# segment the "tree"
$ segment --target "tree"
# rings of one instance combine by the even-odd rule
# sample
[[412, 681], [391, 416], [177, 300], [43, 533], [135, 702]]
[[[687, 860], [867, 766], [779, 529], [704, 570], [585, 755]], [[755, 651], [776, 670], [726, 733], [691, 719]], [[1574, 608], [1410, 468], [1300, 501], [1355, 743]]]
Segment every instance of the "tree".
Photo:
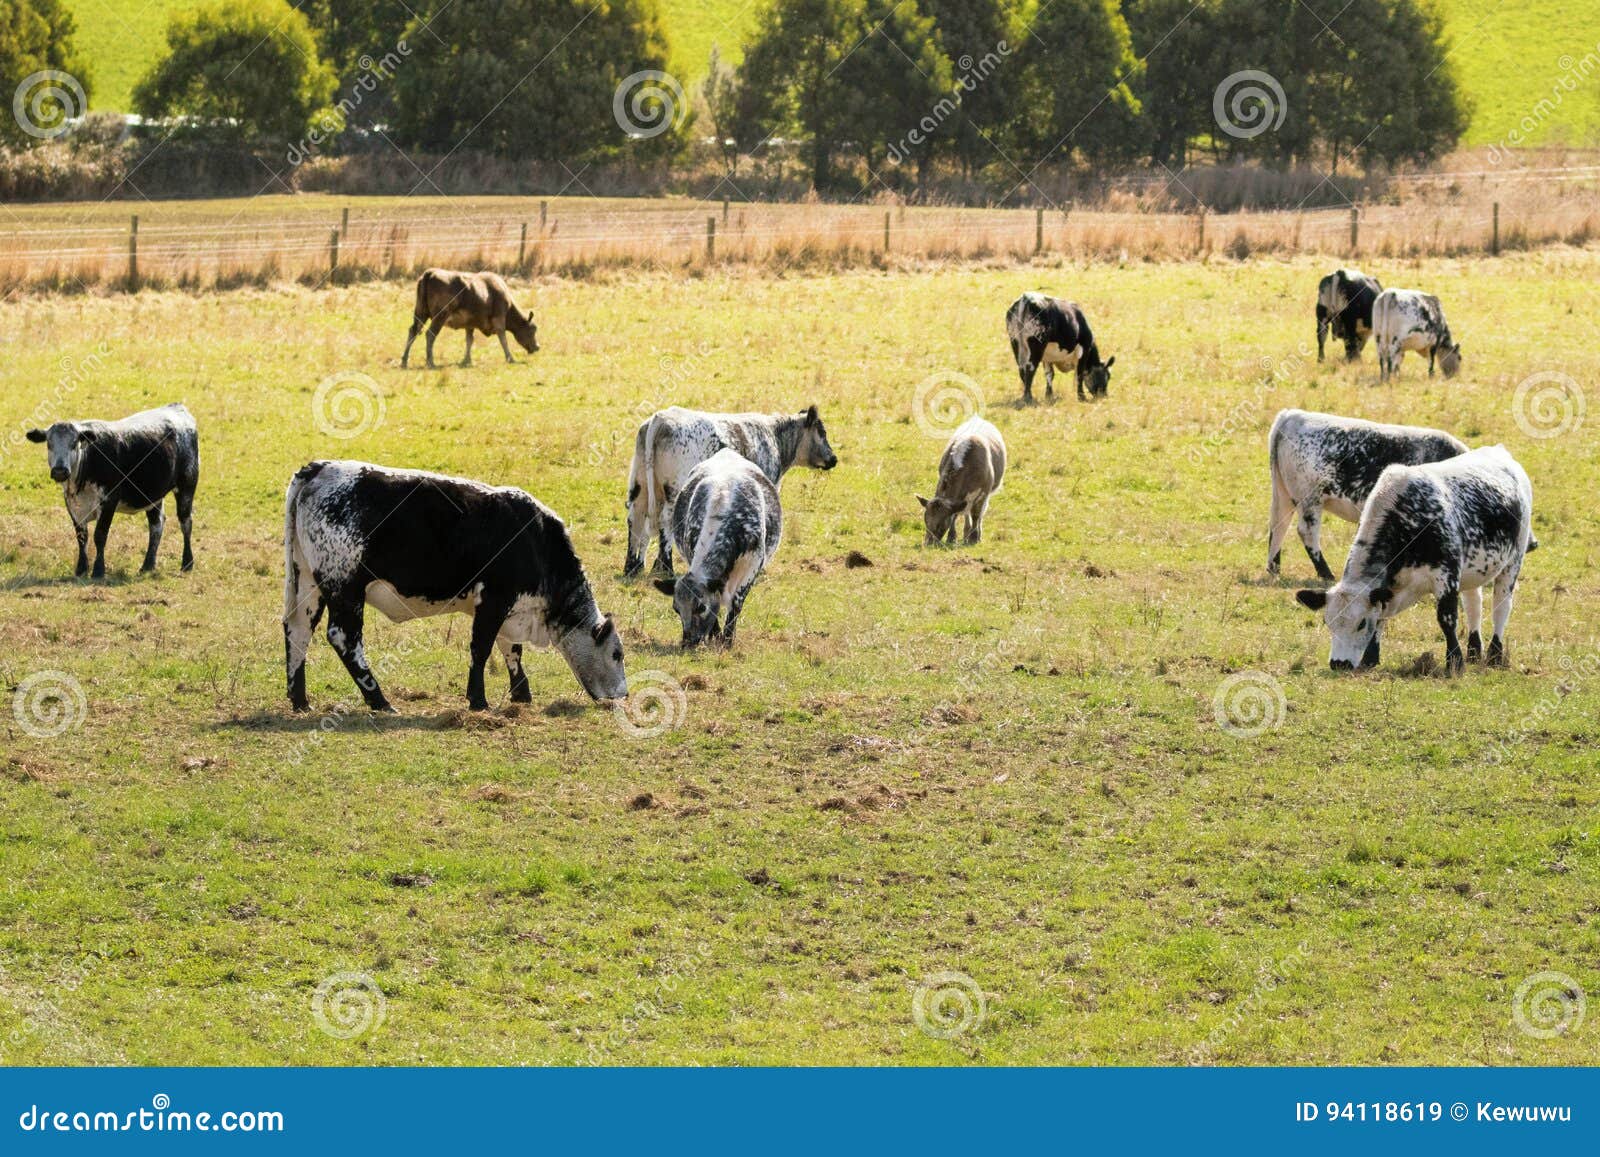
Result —
[[961, 166], [963, 175], [968, 177], [992, 163], [1003, 163], [1009, 172], [1010, 130], [1019, 113], [1016, 97], [1019, 87], [1017, 55], [1026, 32], [1020, 16], [1003, 0], [922, 0], [922, 5], [935, 22], [943, 51], [952, 63], [955, 87], [959, 94], [959, 111], [948, 128], [950, 145]]
[[723, 63], [717, 46], [713, 44], [710, 54], [707, 77], [702, 86], [702, 98], [718, 148], [723, 154], [729, 175], [733, 174], [737, 168], [739, 127], [738, 116], [741, 97], [739, 80], [735, 71]]
[[[349, 123], [367, 126], [390, 119], [394, 107], [386, 63], [405, 58], [420, 45], [406, 42], [406, 29], [420, 3], [403, 0], [294, 0], [295, 7], [304, 12], [316, 33], [323, 57], [335, 68], [339, 78], [342, 118]], [[422, 32], [422, 41], [432, 43], [427, 32]]]
[[166, 29], [166, 52], [133, 89], [134, 110], [149, 117], [187, 116], [246, 140], [288, 141], [306, 134], [315, 118], [323, 118], [338, 85], [334, 70], [321, 60], [307, 17], [281, 0], [216, 0], [173, 15]]
[[1152, 164], [1182, 169], [1188, 162], [1189, 141], [1213, 130], [1212, 97], [1222, 74], [1215, 68], [1220, 56], [1217, 29], [1218, 0], [1130, 0], [1125, 7], [1134, 50], [1144, 63], [1144, 71], [1136, 90], [1143, 110]]
[[1091, 165], [1130, 160], [1144, 150], [1144, 126], [1140, 118], [1140, 103], [1133, 90], [1142, 70], [1133, 52], [1131, 34], [1115, 0], [1053, 0], [1038, 11], [1022, 44], [1017, 103], [1028, 113], [1017, 122], [1016, 137], [1024, 169], [1052, 161], [1068, 161], [1075, 156]]
[[[19, 116], [0, 116], [0, 141], [15, 146], [30, 146], [65, 132], [68, 119], [84, 116], [92, 81], [86, 62], [74, 49], [75, 21], [59, 0], [0, 0], [0, 84], [5, 94], [11, 94]], [[42, 73], [65, 74], [52, 77]]]
[[623, 153], [657, 155], [680, 145], [689, 120], [685, 94], [668, 70], [669, 53], [656, 0], [509, 0], [491, 5], [443, 0], [409, 24], [405, 35], [415, 51], [394, 79], [397, 135], [408, 144], [440, 152], [466, 146], [503, 155], [570, 162]]

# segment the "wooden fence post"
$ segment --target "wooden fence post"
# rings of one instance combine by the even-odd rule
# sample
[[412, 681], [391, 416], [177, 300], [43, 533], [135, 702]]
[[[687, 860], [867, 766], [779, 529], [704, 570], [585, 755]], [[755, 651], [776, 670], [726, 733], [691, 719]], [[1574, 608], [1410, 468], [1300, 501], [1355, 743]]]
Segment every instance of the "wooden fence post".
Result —
[[1043, 207], [1036, 207], [1035, 232], [1035, 254], [1041, 253], [1043, 249], [1043, 233], [1044, 211]]
[[1206, 230], [1206, 222], [1207, 212], [1206, 208], [1203, 204], [1199, 207], [1198, 216], [1198, 234], [1197, 249], [1202, 255], [1205, 251], [1206, 240], [1205, 236]]
[[544, 200], [540, 200], [540, 231], [542, 235], [546, 229], [548, 209], [548, 202]]
[[348, 236], [350, 211], [348, 206], [342, 208], [340, 232], [342, 236]]
[[332, 229], [330, 239], [330, 272], [336, 270], [338, 266], [340, 233], [338, 229]]
[[519, 270], [523, 267], [525, 263], [527, 232], [528, 227], [526, 222], [522, 222], [520, 230], [518, 261]]
[[728, 224], [730, 211], [730, 201], [729, 197], [725, 196], [722, 203], [722, 221], [725, 228]]
[[708, 216], [707, 221], [706, 250], [707, 262], [715, 261], [715, 250], [716, 220], [715, 216]]
[[886, 211], [884, 217], [884, 252], [887, 253], [890, 249], [890, 221], [891, 215], [889, 211]]
[[1493, 205], [1492, 243], [1491, 248], [1492, 254], [1498, 256], [1500, 252], [1500, 203], [1496, 201]]
[[1350, 250], [1352, 254], [1358, 250], [1359, 242], [1359, 209], [1353, 205], [1350, 210]]
[[139, 219], [137, 214], [132, 215], [129, 242], [128, 278], [130, 290], [138, 287], [138, 266], [137, 247], [138, 227]]

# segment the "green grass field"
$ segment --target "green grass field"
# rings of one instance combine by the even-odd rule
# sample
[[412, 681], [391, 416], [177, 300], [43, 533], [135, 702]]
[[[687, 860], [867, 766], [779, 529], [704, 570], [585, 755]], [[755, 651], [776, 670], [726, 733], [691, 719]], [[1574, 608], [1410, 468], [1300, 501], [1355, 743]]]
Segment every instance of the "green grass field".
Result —
[[[1559, 93], [1560, 105], [1539, 115], [1526, 143], [1575, 146], [1600, 144], [1600, 77], [1590, 69], [1570, 74], [1562, 61], [1580, 62], [1590, 53], [1600, 52], [1600, 8], [1590, 0], [1537, 0], [1513, 5], [1497, 0], [1439, 0], [1454, 46], [1452, 60], [1477, 108], [1465, 145], [1503, 144], [1508, 133], [1544, 99]], [[100, 109], [125, 109], [133, 84], [160, 52], [167, 14], [185, 6], [188, 0], [67, 0], [78, 19], [80, 43], [96, 69], [92, 105]], [[743, 42], [755, 28], [761, 5], [755, 0], [663, 0], [663, 11], [678, 67], [694, 87], [703, 79], [711, 46], [716, 43], [725, 59], [737, 61]], [[1571, 92], [1559, 86], [1565, 74], [1575, 83]]]
[[[1314, 263], [977, 266], [810, 277], [650, 276], [518, 286], [539, 317], [542, 353], [511, 367], [480, 343], [477, 368], [400, 371], [406, 286], [28, 299], [2, 305], [7, 428], [0, 461], [0, 687], [80, 687], [61, 734], [9, 711], [0, 775], [0, 1060], [6, 1063], [1439, 1063], [1592, 1063], [1595, 1018], [1545, 1040], [1520, 1030], [1514, 996], [1527, 977], [1554, 970], [1600, 992], [1600, 789], [1596, 785], [1596, 425], [1533, 439], [1514, 420], [1514, 386], [1538, 369], [1598, 380], [1600, 356], [1580, 320], [1593, 312], [1600, 255], [1566, 253], [1373, 269], [1441, 294], [1467, 355], [1461, 378], [1429, 380], [1416, 359], [1380, 389], [1371, 353], [1355, 368], [1313, 360]], [[668, 730], [642, 738], [587, 701], [553, 652], [532, 656], [533, 707], [506, 704], [504, 670], [490, 671], [491, 713], [463, 712], [468, 622], [457, 616], [398, 627], [371, 613], [366, 645], [401, 716], [369, 721], [324, 638], [311, 651], [312, 716], [288, 714], [281, 681], [282, 490], [295, 467], [331, 455], [428, 468], [524, 486], [564, 515], [605, 609], [622, 625], [634, 691], [665, 690]], [[1323, 626], [1291, 598], [1312, 570], [1291, 539], [1283, 582], [1265, 577], [1266, 427], [1286, 405], [1441, 425], [1475, 443], [1506, 442], [1534, 478], [1537, 537], [1509, 628], [1512, 668], [1440, 678], [1417, 656], [1443, 657], [1430, 606], [1394, 621], [1377, 673], [1333, 676]], [[785, 539], [730, 652], [680, 653], [670, 603], [647, 585], [622, 583], [624, 477], [638, 416], [670, 401], [711, 409], [821, 407], [842, 465], [785, 481]], [[72, 580], [72, 533], [40, 448], [15, 440], [35, 412], [112, 416], [180, 398], [197, 414], [203, 442], [194, 574], [179, 574], [173, 524], [155, 577], [136, 577], [144, 520], [118, 517], [107, 582]], [[972, 376], [1010, 445], [1011, 467], [978, 549], [924, 550], [914, 491], [929, 492], [942, 443], [912, 419], [919, 383], [952, 371]], [[1116, 366], [1109, 401], [1021, 408], [1000, 321], [1006, 303], [1033, 286], [1085, 300]], [[313, 412], [318, 382], [347, 371], [372, 375], [384, 402], [357, 437], [321, 433]], [[1218, 696], [1233, 675], [1265, 687], [1266, 727], [1253, 737], [1219, 724]], [[955, 1019], [949, 1040], [919, 1030], [918, 1008]], [[1331, 519], [1326, 550], [1339, 566], [1353, 528]]]

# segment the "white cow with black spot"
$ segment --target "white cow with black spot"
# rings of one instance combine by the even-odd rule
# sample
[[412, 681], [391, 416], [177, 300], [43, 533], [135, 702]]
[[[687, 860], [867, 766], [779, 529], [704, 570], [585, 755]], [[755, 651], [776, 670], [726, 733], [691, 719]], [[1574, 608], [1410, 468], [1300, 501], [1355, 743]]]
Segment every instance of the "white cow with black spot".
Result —
[[1373, 305], [1373, 334], [1377, 350], [1381, 381], [1398, 373], [1404, 353], [1408, 351], [1427, 354], [1429, 361], [1429, 375], [1433, 377], [1436, 360], [1446, 377], [1453, 377], [1460, 371], [1461, 345], [1453, 341], [1438, 298], [1420, 291], [1404, 289], [1388, 289], [1380, 293]]

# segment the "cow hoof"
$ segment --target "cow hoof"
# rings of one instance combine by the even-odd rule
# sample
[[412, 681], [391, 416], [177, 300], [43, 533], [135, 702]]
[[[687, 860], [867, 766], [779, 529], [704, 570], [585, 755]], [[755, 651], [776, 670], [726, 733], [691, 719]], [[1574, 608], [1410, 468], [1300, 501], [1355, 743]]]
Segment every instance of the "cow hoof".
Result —
[[476, 711], [485, 711], [489, 710], [489, 705], [486, 700], [475, 701], [469, 700], [469, 710]]
[[1461, 653], [1458, 651], [1447, 655], [1446, 666], [1446, 672], [1448, 676], [1454, 676], [1462, 674], [1464, 670], [1464, 662]]
[[303, 714], [310, 710], [309, 703], [307, 700], [291, 700], [291, 712], [298, 714]]
[[183, 560], [180, 568], [183, 573], [191, 572], [194, 568], [194, 562], [193, 558], [187, 558]]
[[521, 704], [532, 704], [532, 699], [531, 692], [527, 691], [521, 692], [513, 692], [510, 697], [511, 702]]

